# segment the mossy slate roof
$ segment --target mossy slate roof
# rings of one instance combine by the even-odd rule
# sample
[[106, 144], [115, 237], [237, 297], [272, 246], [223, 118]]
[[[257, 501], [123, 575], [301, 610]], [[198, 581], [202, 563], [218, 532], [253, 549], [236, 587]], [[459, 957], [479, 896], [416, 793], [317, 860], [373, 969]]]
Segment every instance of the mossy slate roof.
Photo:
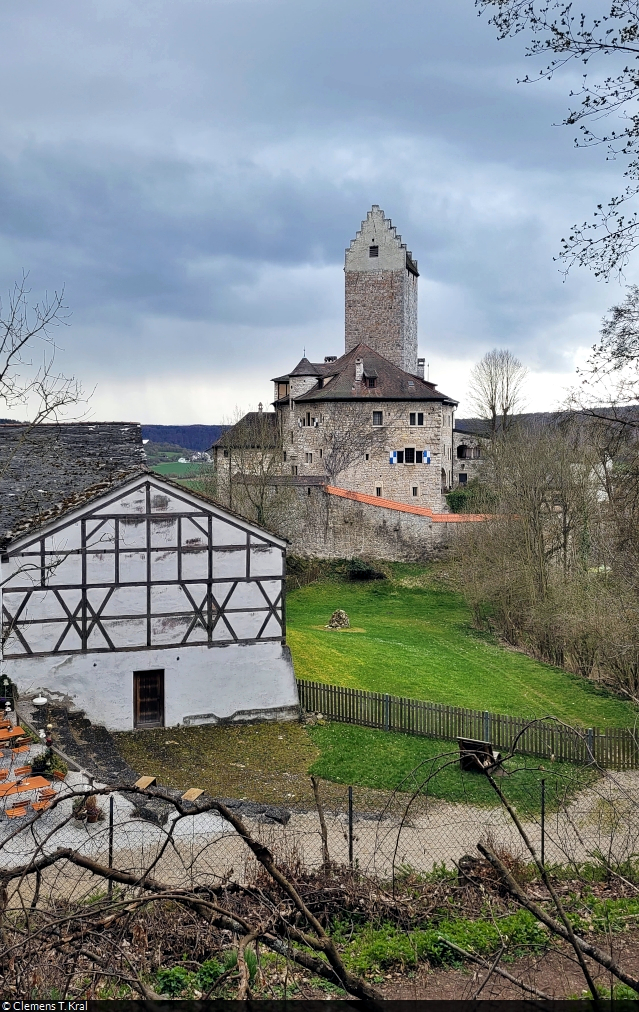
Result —
[[11, 538], [13, 532], [31, 525], [41, 516], [61, 503], [72, 498], [78, 502], [86, 492], [88, 499], [96, 495], [96, 486], [104, 488], [145, 468], [145, 457], [140, 424], [128, 422], [81, 422], [77, 423], [49, 423], [32, 426], [25, 424], [0, 424], [0, 538], [4, 543]]
[[[308, 391], [294, 398], [296, 403], [320, 401], [352, 400], [382, 401], [387, 400], [443, 402], [455, 406], [457, 401], [438, 390], [434, 384], [418, 376], [405, 372], [365, 344], [360, 344], [333, 362], [311, 363], [304, 357], [288, 376], [317, 376], [319, 382]], [[356, 361], [362, 359], [364, 377], [375, 377], [376, 385], [370, 388], [364, 380], [356, 381]], [[281, 377], [281, 382], [288, 377]]]

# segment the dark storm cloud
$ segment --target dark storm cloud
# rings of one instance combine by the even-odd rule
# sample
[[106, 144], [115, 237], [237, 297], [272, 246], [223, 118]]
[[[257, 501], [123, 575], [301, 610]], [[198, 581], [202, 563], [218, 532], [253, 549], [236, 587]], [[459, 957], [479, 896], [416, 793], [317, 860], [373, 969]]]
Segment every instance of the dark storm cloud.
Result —
[[585, 274], [563, 283], [552, 260], [562, 234], [615, 188], [615, 172], [598, 152], [575, 152], [570, 132], [551, 126], [564, 114], [570, 81], [519, 88], [515, 82], [526, 70], [521, 39], [500, 43], [469, 0], [426, 5], [422, 1], [338, 0], [168, 0], [56, 2], [35, 0], [27, 7], [2, 9], [0, 88], [13, 99], [0, 112], [0, 280], [5, 288], [26, 267], [36, 290], [65, 284], [74, 324], [64, 336], [65, 357], [90, 381], [122, 379], [125, 401], [134, 378], [152, 369], [154, 377], [242, 372], [247, 361], [273, 375], [306, 345], [312, 355], [340, 349], [343, 251], [373, 201], [389, 214], [421, 263], [421, 328], [426, 345], [445, 357], [473, 359], [495, 344], [511, 346], [535, 368], [566, 369], [566, 352], [593, 341], [598, 317], [614, 297]]

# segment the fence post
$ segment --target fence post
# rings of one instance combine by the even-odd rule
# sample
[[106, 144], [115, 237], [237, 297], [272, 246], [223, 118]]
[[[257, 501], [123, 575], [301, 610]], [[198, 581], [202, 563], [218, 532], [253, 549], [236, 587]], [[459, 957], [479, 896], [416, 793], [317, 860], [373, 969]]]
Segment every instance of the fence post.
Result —
[[545, 779], [541, 779], [541, 864], [543, 868], [545, 865], [545, 783]]
[[[108, 847], [108, 865], [109, 869], [113, 869], [113, 854], [114, 832], [114, 798], [112, 793], [109, 797], [109, 824]], [[113, 887], [113, 880], [109, 877], [108, 884], [108, 895], [111, 899]]]
[[350, 867], [353, 868], [353, 790], [352, 786], [348, 786], [348, 840], [349, 862]]
[[483, 733], [484, 741], [491, 741], [491, 714], [487, 711], [483, 711]]
[[383, 727], [384, 731], [389, 731], [390, 725], [390, 697], [388, 694], [384, 694], [383, 705]]
[[588, 728], [586, 733], [586, 737], [587, 745], [589, 752], [588, 760], [591, 761], [594, 759], [594, 737], [593, 728]]

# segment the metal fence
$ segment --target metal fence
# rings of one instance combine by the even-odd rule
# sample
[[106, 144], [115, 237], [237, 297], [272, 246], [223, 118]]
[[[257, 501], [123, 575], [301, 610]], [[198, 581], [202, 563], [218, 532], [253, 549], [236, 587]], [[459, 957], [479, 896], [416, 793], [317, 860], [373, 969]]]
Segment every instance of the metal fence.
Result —
[[308, 712], [318, 712], [330, 720], [443, 740], [469, 738], [489, 741], [501, 750], [510, 750], [516, 740], [517, 751], [526, 754], [580, 764], [596, 763], [607, 769], [639, 769], [639, 737], [633, 728], [618, 728], [603, 730], [598, 728], [576, 729], [554, 720], [537, 720], [451, 706], [414, 699], [302, 680], [297, 680], [300, 704]]

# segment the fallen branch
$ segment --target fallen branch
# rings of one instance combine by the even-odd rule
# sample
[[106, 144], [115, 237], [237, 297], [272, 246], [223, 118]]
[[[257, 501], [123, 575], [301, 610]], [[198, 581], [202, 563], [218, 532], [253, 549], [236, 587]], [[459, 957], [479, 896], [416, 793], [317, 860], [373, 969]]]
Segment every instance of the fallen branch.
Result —
[[[507, 971], [497, 965], [497, 960], [492, 968], [488, 962], [482, 958], [463, 949], [442, 936], [438, 936], [438, 940], [444, 943], [454, 951], [465, 958], [477, 963], [495, 973], [503, 977], [523, 990], [545, 1000], [554, 1000], [553, 997], [532, 986], [525, 983], [515, 977]], [[499, 959], [503, 953], [503, 946], [499, 956]], [[483, 983], [486, 984], [490, 973]]]
[[513, 897], [554, 933], [577, 947], [581, 958], [586, 955], [605, 968], [621, 981], [639, 993], [639, 979], [634, 978], [615, 962], [605, 951], [590, 943], [573, 932], [572, 937], [562, 924], [557, 921], [540, 906], [530, 898], [516, 881], [501, 860], [495, 854], [482, 844], [478, 844], [478, 849], [497, 871]]

